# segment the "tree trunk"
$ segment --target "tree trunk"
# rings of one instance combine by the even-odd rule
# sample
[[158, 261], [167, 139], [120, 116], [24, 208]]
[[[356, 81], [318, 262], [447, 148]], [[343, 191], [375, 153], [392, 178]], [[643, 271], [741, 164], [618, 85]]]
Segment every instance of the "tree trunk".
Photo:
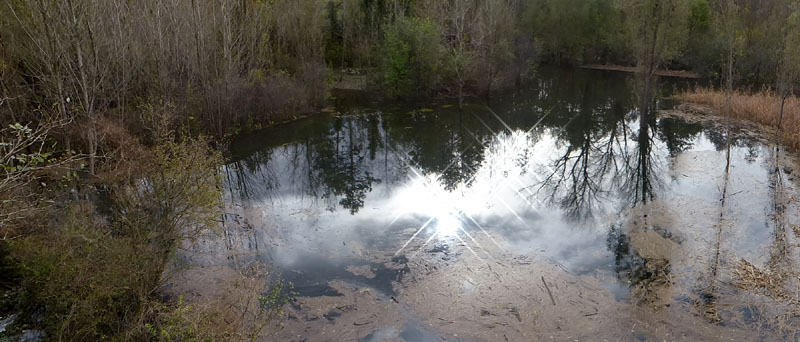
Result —
[[462, 109], [463, 105], [463, 82], [461, 81], [459, 81], [458, 90], [458, 103], [459, 109]]
[[727, 117], [726, 130], [726, 175], [730, 168], [731, 158], [731, 131], [732, 109], [733, 83], [732, 75], [733, 75], [733, 51], [734, 47], [732, 41], [728, 55], [728, 64], [727, 91], [728, 95], [726, 113]]
[[88, 82], [86, 66], [84, 61], [80, 38], [79, 29], [79, 25], [75, 10], [70, 3], [69, 4], [76, 35], [75, 40], [73, 43], [77, 56], [79, 79], [82, 96], [82, 100], [86, 116], [89, 123], [89, 130], [87, 139], [89, 146], [89, 169], [91, 175], [95, 175], [95, 165], [97, 145], [97, 136], [93, 105], [93, 96], [90, 96], [90, 86]]
[[785, 101], [787, 97], [787, 95], [785, 92], [781, 97], [781, 102], [779, 114], [779, 120], [777, 126], [777, 131], [780, 131], [781, 127], [784, 110]]
[[347, 44], [347, 0], [343, 0], [342, 5], [343, 9], [342, 18], [342, 44], [341, 59], [340, 68], [345, 68], [345, 56]]

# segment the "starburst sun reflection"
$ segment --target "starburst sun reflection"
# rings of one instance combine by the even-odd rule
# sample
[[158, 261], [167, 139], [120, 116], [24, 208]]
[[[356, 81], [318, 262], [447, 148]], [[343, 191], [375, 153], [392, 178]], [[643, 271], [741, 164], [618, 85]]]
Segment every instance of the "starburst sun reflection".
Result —
[[[486, 145], [483, 163], [474, 171], [471, 179], [450, 190], [445, 189], [440, 183], [438, 175], [421, 174], [411, 162], [411, 158], [401, 158], [408, 168], [410, 181], [404, 188], [400, 189], [396, 197], [399, 202], [393, 224], [403, 217], [421, 218], [424, 223], [417, 227], [415, 233], [394, 253], [399, 256], [415, 239], [425, 239], [421, 246], [414, 245], [415, 252], [411, 254], [411, 258], [433, 242], [447, 243], [453, 241], [466, 248], [477, 257], [480, 250], [489, 258], [489, 254], [476, 238], [478, 234], [499, 248], [500, 246], [480, 222], [486, 222], [475, 218], [506, 215], [510, 214], [524, 226], [528, 225], [521, 213], [529, 212], [540, 213], [533, 202], [542, 203], [526, 188], [537, 176], [528, 172], [532, 165], [519, 161], [526, 160], [545, 167], [546, 154], [549, 149], [536, 149], [539, 143], [551, 145], [552, 141], [537, 141], [532, 138], [532, 131], [541, 120], [528, 130], [513, 130], [499, 117], [489, 110], [505, 129], [499, 132], [492, 131], [492, 138], [488, 141], [480, 141], [478, 137], [472, 135], [477, 144]], [[451, 164], [444, 171], [455, 165]], [[484, 124], [487, 129], [491, 129], [488, 125]], [[401, 157], [406, 154], [398, 153]]]

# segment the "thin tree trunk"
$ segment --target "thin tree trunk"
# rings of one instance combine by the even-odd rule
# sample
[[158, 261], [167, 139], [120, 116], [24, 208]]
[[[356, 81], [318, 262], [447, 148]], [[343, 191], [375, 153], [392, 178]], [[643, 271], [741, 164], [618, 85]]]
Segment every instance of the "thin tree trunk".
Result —
[[733, 49], [734, 49], [732, 41], [728, 55], [728, 66], [727, 93], [728, 93], [726, 113], [727, 117], [726, 130], [726, 175], [730, 167], [731, 139], [731, 132], [732, 110], [733, 82]]
[[[87, 78], [87, 71], [83, 56], [83, 52], [79, 38], [74, 38], [75, 40], [73, 44], [76, 51], [77, 57], [80, 86], [82, 94], [85, 113], [89, 122], [88, 142], [89, 144], [89, 169], [91, 175], [95, 175], [95, 165], [97, 145], [97, 136], [93, 105], [89, 95], [90, 89]], [[78, 35], [79, 25], [76, 14], [71, 2], [68, 4], [71, 13], [76, 35]]]
[[343, 0], [342, 4], [343, 8], [342, 19], [342, 46], [341, 59], [340, 68], [345, 68], [345, 56], [347, 44], [347, 0]]
[[458, 91], [458, 101], [459, 109], [462, 109], [463, 107], [463, 81], [459, 80]]
[[781, 128], [785, 102], [787, 95], [788, 94], [784, 93], [781, 98], [781, 102], [779, 116], [779, 121], [777, 125], [777, 131], [779, 132]]

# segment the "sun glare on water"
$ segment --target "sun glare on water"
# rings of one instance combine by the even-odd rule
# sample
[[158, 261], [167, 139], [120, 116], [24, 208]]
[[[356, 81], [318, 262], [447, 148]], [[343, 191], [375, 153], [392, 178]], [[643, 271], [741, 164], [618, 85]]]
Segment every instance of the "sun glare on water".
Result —
[[461, 224], [458, 218], [454, 217], [452, 214], [448, 213], [447, 214], [436, 217], [436, 234], [441, 238], [446, 238], [455, 236], [458, 232]]
[[454, 189], [446, 190], [435, 174], [421, 174], [413, 165], [408, 165], [410, 182], [396, 194], [396, 213], [394, 222], [400, 217], [408, 215], [424, 218], [424, 222], [397, 252], [401, 253], [413, 240], [421, 238], [425, 243], [419, 249], [437, 241], [455, 241], [475, 252], [469, 245], [481, 248], [476, 239], [477, 234], [497, 244], [487, 231], [479, 223], [481, 217], [506, 215], [510, 213], [519, 220], [523, 221], [517, 210], [536, 210], [533, 201], [538, 202], [529, 190], [524, 190], [531, 180], [525, 178], [526, 169], [530, 165], [522, 165], [518, 162], [525, 153], [537, 160], [543, 159], [540, 151], [530, 144], [530, 132], [515, 131], [495, 135], [494, 140], [490, 142], [482, 164], [474, 173], [473, 179], [465, 182]]

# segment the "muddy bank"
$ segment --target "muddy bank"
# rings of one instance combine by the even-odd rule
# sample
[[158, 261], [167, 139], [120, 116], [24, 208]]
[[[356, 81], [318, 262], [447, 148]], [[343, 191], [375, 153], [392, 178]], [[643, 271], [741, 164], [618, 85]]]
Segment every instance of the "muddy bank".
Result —
[[[638, 72], [637, 67], [631, 67], [616, 65], [609, 65], [592, 64], [588, 65], [582, 65], [581, 68], [600, 70], [622, 71], [623, 72], [634, 73]], [[684, 70], [658, 70], [655, 74], [660, 76], [675, 77], [695, 79], [698, 79], [702, 77], [701, 75], [696, 73]]]

